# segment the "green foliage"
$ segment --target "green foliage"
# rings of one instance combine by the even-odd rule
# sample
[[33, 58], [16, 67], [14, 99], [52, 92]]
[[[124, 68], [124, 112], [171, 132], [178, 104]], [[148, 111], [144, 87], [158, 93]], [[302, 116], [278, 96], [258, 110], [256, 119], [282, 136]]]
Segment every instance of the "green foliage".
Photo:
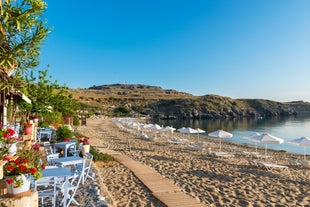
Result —
[[64, 126], [59, 127], [56, 132], [56, 136], [57, 140], [62, 141], [66, 138], [72, 139], [70, 138], [72, 138], [74, 134], [67, 126], [63, 125]]
[[78, 126], [80, 123], [79, 117], [78, 116], [74, 116], [73, 120], [73, 124], [74, 126]]
[[61, 113], [59, 112], [48, 112], [44, 114], [44, 118], [43, 121], [39, 121], [39, 125], [40, 127], [44, 125], [45, 126], [47, 126], [55, 124], [62, 124], [63, 122], [63, 118]]
[[42, 42], [50, 31], [46, 26], [46, 22], [43, 18], [43, 13], [46, 8], [46, 3], [41, 0], [22, 0], [20, 1], [12, 0], [1, 1], [0, 12], [0, 67], [1, 71], [6, 73], [17, 70], [21, 71], [38, 66], [39, 64], [40, 47]]
[[[51, 82], [51, 76], [47, 77], [47, 69], [42, 71], [38, 71], [38, 77], [36, 77], [32, 71], [29, 76], [25, 77], [27, 84], [25, 90], [32, 101], [31, 109], [31, 113], [39, 114], [43, 115], [48, 114], [52, 111], [61, 113], [63, 115], [74, 115], [76, 110], [78, 109], [78, 104], [76, 100], [74, 100], [72, 96], [65, 87], [62, 87], [58, 85], [57, 81]], [[61, 123], [63, 122], [57, 119], [57, 123]], [[33, 82], [37, 80], [37, 83]]]
[[93, 156], [93, 160], [96, 161], [101, 161], [106, 162], [115, 161], [116, 159], [112, 156], [108, 154], [100, 152], [92, 147], [90, 147], [90, 152]]
[[116, 116], [126, 116], [130, 115], [131, 110], [127, 107], [126, 106], [122, 106], [122, 105], [114, 109], [114, 112]]

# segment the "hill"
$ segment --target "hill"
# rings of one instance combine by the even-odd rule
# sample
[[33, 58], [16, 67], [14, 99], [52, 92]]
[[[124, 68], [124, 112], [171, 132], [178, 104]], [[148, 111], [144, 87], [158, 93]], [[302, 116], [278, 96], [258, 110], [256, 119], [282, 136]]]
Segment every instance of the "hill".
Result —
[[118, 115], [125, 115], [142, 114], [151, 116], [155, 118], [168, 119], [180, 118], [187, 119], [187, 118], [194, 119], [203, 118], [201, 119], [222, 118], [253, 117], [286, 116], [295, 115], [301, 112], [310, 111], [310, 104], [303, 104], [302, 108], [300, 102], [282, 103], [268, 100], [258, 99], [234, 99], [217, 95], [195, 96], [191, 94], [170, 89], [164, 89], [160, 87], [140, 84], [114, 84], [110, 85], [93, 86], [87, 89], [69, 89], [75, 99], [79, 101], [84, 109], [94, 112], [113, 116]]

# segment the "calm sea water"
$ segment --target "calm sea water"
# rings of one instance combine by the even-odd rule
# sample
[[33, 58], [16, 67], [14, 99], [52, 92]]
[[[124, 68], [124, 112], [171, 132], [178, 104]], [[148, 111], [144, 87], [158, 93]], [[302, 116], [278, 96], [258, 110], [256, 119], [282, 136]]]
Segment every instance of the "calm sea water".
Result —
[[[172, 120], [168, 121], [164, 120], [152, 121], [155, 123], [165, 126], [172, 126], [175, 128], [188, 127], [204, 129], [206, 133], [200, 135], [207, 135], [207, 133], [220, 129], [227, 131], [233, 134], [233, 138], [224, 140], [227, 141], [238, 143], [246, 144], [255, 146], [254, 143], [243, 138], [248, 135], [254, 132], [264, 133], [268, 133], [278, 137], [284, 139], [284, 143], [279, 145], [273, 144], [268, 144], [268, 149], [284, 150], [288, 152], [303, 154], [305, 149], [302, 147], [293, 145], [288, 143], [288, 141], [304, 136], [310, 137], [310, 116], [298, 116], [294, 117], [260, 119], [254, 118], [249, 119], [245, 119], [228, 120], [224, 119], [214, 120]], [[310, 155], [310, 147], [308, 147], [306, 153]], [[259, 147], [263, 147], [266, 145], [258, 144]]]

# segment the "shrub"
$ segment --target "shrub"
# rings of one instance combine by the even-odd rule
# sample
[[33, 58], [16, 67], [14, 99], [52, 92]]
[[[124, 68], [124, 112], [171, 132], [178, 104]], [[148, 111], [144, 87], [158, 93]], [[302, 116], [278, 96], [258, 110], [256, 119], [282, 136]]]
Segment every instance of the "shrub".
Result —
[[112, 156], [108, 154], [100, 152], [92, 147], [90, 147], [90, 152], [93, 156], [93, 160], [96, 161], [101, 161], [106, 162], [115, 161], [116, 159]]
[[62, 141], [66, 138], [72, 139], [70, 138], [72, 138], [74, 133], [68, 128], [70, 127], [68, 127], [64, 125], [64, 126], [59, 127], [56, 132], [56, 134], [57, 140]]

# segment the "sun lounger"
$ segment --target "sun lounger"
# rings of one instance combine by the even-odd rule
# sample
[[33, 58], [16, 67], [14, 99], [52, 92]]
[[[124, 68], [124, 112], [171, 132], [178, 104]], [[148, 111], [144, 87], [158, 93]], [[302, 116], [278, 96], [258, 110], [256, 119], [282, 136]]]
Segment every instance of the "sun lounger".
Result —
[[255, 167], [259, 167], [257, 163], [257, 161], [251, 159], [247, 159], [248, 162], [250, 166]]
[[310, 167], [310, 161], [302, 160], [297, 161], [299, 162], [301, 166], [306, 167]]
[[233, 156], [235, 155], [224, 152], [222, 152], [212, 151], [211, 154], [213, 156], [225, 158], [235, 157]]
[[185, 148], [189, 149], [200, 150], [204, 148], [198, 145], [186, 143]]
[[282, 171], [286, 171], [288, 170], [288, 166], [281, 165], [265, 162], [257, 162], [258, 165], [264, 169], [268, 170], [269, 171], [278, 170]]

